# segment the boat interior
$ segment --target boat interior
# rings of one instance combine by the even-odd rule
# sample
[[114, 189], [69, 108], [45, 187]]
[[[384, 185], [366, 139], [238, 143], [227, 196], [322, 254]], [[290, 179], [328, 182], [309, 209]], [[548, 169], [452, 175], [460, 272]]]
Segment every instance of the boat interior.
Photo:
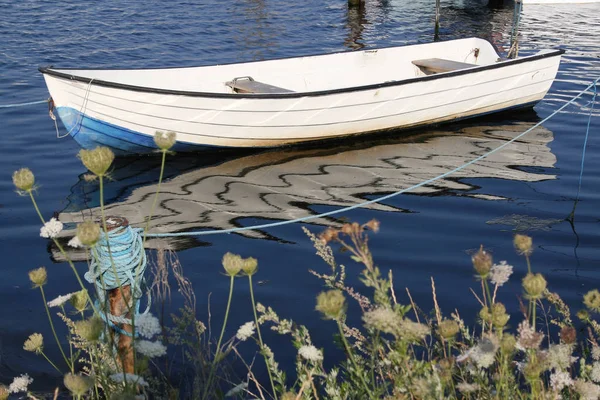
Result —
[[487, 40], [476, 38], [469, 38], [450, 41], [319, 55], [219, 65], [179, 68], [147, 69], [52, 69], [58, 72], [85, 78], [148, 88], [191, 92], [218, 93], [248, 93], [263, 94], [325, 91], [351, 87], [357, 87], [409, 79], [434, 74], [438, 74], [495, 63], [499, 61], [499, 56], [491, 44]]

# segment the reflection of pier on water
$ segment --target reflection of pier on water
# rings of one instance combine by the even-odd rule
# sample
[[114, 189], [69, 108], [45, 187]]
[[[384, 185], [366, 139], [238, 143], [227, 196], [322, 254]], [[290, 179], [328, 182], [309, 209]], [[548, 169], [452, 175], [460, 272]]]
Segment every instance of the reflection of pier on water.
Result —
[[[254, 224], [268, 220], [289, 220], [318, 214], [314, 206], [327, 206], [327, 210], [349, 206], [406, 188], [451, 170], [501, 145], [532, 126], [534, 122], [520, 122], [512, 124], [491, 124], [487, 126], [459, 125], [444, 131], [428, 131], [401, 138], [362, 137], [324, 147], [279, 149], [241, 156], [212, 165], [193, 167], [175, 173], [162, 184], [150, 231], [154, 233], [165, 233], [217, 229], [222, 230], [247, 225], [244, 220], [251, 218]], [[475, 187], [460, 178], [490, 178], [532, 182], [556, 178], [526, 167], [552, 167], [556, 160], [547, 144], [553, 140], [552, 132], [540, 127], [500, 151], [443, 179], [415, 190], [410, 193], [424, 195], [456, 194], [491, 200], [504, 198], [473, 191]], [[142, 160], [125, 161], [113, 171], [114, 181], [107, 184], [109, 195], [106, 214], [126, 217], [133, 226], [141, 227], [154, 201], [158, 168], [154, 159], [150, 170], [137, 167], [139, 174], [131, 173]], [[87, 183], [82, 178], [69, 198], [72, 204], [59, 215], [60, 220], [67, 224], [100, 215], [99, 207], [84, 208], [83, 197], [97, 197], [97, 183]], [[149, 239], [147, 247], [167, 246], [175, 250], [201, 245], [194, 237]], [[383, 204], [371, 204], [365, 208], [387, 212], [406, 211], [392, 205], [393, 201], [388, 200]], [[188, 161], [192, 166], [201, 155], [174, 155], [172, 163], [180, 167]], [[338, 226], [339, 220], [330, 217], [313, 219], [309, 223], [324, 226]], [[254, 238], [273, 238], [263, 231], [249, 230], [239, 234]], [[139, 182], [150, 174], [153, 180], [150, 184]], [[65, 229], [65, 236], [74, 234], [73, 229]], [[81, 195], [82, 189], [93, 194]]]

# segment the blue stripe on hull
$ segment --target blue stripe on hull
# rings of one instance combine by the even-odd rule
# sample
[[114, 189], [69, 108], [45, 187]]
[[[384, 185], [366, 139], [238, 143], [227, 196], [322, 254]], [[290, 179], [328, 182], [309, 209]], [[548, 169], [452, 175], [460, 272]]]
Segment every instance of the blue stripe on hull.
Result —
[[[59, 117], [72, 137], [76, 140], [81, 147], [87, 149], [92, 149], [99, 146], [106, 146], [111, 148], [115, 153], [119, 155], [152, 153], [158, 149], [154, 142], [153, 137], [96, 119], [83, 115], [73, 108], [67, 107], [58, 107], [57, 110]], [[193, 144], [181, 142], [177, 142], [172, 150], [179, 152], [187, 152], [204, 150], [208, 148], [215, 148], [215, 146]]]
[[[92, 149], [98, 146], [108, 146], [118, 155], [144, 154], [156, 152], [158, 149], [154, 142], [153, 137], [96, 119], [89, 117], [70, 107], [58, 107], [57, 112], [67, 130], [83, 149]], [[507, 111], [533, 107], [538, 101], [522, 104], [501, 109], [446, 121], [437, 125], [464, 120]], [[172, 149], [177, 152], [189, 152], [226, 147], [186, 143], [178, 141]], [[419, 126], [407, 129], [415, 129]], [[330, 138], [333, 140], [342, 138]]]

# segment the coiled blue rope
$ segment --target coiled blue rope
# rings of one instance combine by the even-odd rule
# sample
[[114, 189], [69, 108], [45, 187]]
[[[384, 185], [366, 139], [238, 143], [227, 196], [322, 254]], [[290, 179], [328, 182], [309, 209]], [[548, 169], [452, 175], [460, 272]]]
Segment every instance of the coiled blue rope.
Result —
[[[378, 198], [350, 206], [319, 214], [299, 218], [291, 220], [255, 225], [247, 227], [240, 227], [223, 230], [213, 230], [167, 233], [147, 233], [146, 237], [173, 237], [196, 236], [218, 234], [227, 234], [251, 230], [269, 228], [302, 222], [334, 215], [363, 207], [371, 204], [378, 203], [437, 181], [464, 169], [477, 162], [490, 156], [516, 141], [552, 118], [574, 102], [593, 87], [594, 89], [592, 102], [596, 102], [597, 85], [600, 80], [598, 77], [588, 86], [569, 101], [545, 118], [517, 136], [506, 142], [494, 149], [454, 169], [427, 180], [421, 182], [412, 186]], [[590, 128], [591, 119], [593, 110], [593, 103], [590, 111], [583, 154], [585, 155]], [[583, 173], [583, 158], [580, 176], [580, 186]]]
[[[87, 281], [95, 285], [98, 298], [96, 302], [96, 308], [103, 320], [119, 333], [130, 336], [132, 334], [123, 330], [114, 323], [132, 324], [129, 319], [119, 316], [112, 315], [108, 310], [102, 311], [106, 303], [106, 291], [129, 285], [131, 286], [132, 297], [135, 302], [133, 311], [139, 316], [140, 301], [145, 284], [144, 279], [144, 274], [147, 264], [146, 254], [143, 248], [143, 240], [140, 234], [144, 229], [135, 229], [128, 226], [123, 226], [110, 231], [106, 234], [102, 233], [100, 239], [92, 249], [93, 255], [89, 270], [84, 276]], [[151, 301], [149, 292], [148, 294], [148, 307]]]
[[0, 105], [0, 108], [9, 108], [26, 106], [39, 104], [48, 103], [48, 100], [39, 100], [41, 101], [36, 101], [21, 103], [12, 104], [8, 104]]

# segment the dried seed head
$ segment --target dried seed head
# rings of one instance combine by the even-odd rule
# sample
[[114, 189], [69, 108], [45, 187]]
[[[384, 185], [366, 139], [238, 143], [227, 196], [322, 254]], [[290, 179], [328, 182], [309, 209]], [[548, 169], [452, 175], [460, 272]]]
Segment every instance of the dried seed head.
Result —
[[29, 278], [30, 280], [33, 284], [35, 288], [37, 288], [43, 286], [47, 281], [47, 272], [45, 268], [46, 267], [40, 267], [40, 268], [29, 271]]
[[517, 250], [519, 254], [523, 255], [527, 255], [527, 256], [531, 254], [533, 250], [532, 247], [532, 238], [528, 236], [519, 234], [516, 234], [514, 238], [514, 245]]
[[486, 279], [489, 273], [492, 266], [493, 262], [491, 255], [483, 249], [483, 246], [481, 246], [478, 252], [472, 257], [472, 261], [474, 268], [481, 279]]
[[78, 224], [76, 234], [80, 242], [84, 245], [89, 246], [93, 246], [99, 239], [101, 230], [100, 225], [91, 221], [85, 221]]
[[459, 330], [459, 326], [457, 322], [453, 320], [445, 319], [440, 323], [438, 327], [438, 331], [441, 337], [445, 339], [452, 339], [458, 334]]
[[524, 366], [523, 370], [523, 374], [528, 382], [536, 382], [539, 380], [540, 376], [544, 369], [543, 363], [536, 359], [535, 361], [530, 361]]
[[237, 255], [227, 252], [222, 259], [222, 264], [225, 270], [227, 275], [231, 277], [238, 275], [241, 270], [244, 263], [241, 257]]
[[114, 159], [114, 153], [107, 147], [98, 147], [92, 150], [81, 149], [78, 155], [85, 167], [99, 177], [104, 176], [111, 165]]
[[320, 311], [326, 319], [338, 320], [342, 315], [344, 311], [345, 298], [341, 291], [337, 290], [330, 290], [326, 292], [322, 292], [318, 295], [317, 300], [316, 310]]
[[338, 238], [338, 231], [332, 228], [327, 228], [324, 232], [320, 234], [320, 238], [323, 243], [326, 244]]
[[596, 289], [592, 290], [591, 290], [585, 295], [584, 296], [584, 300], [583, 300], [586, 307], [590, 310], [596, 312], [600, 312], [600, 292]]
[[93, 384], [93, 380], [91, 377], [67, 373], [64, 377], [64, 384], [67, 389], [75, 396], [79, 397], [85, 395], [89, 391]]
[[576, 338], [577, 334], [576, 329], [570, 326], [564, 326], [560, 331], [559, 335], [562, 342], [566, 344], [575, 344], [576, 342]]
[[380, 225], [379, 221], [372, 219], [366, 225], [366, 227], [376, 233], [379, 231]]
[[43, 350], [43, 338], [42, 334], [38, 333], [35, 333], [29, 336], [29, 337], [24, 343], [23, 349], [30, 352], [35, 352], [36, 354], [40, 354]]
[[542, 274], [538, 273], [534, 274], [529, 272], [523, 279], [522, 284], [524, 288], [528, 298], [534, 300], [543, 298], [547, 283], [545, 279]]
[[346, 235], [348, 235], [352, 234], [353, 231], [352, 224], [348, 223], [345, 224], [344, 223], [341, 229], [341, 232]]
[[252, 257], [250, 257], [242, 260], [242, 271], [247, 275], [251, 276], [255, 274], [257, 270], [258, 263], [256, 259]]
[[86, 308], [88, 300], [88, 297], [87, 290], [83, 289], [77, 292], [76, 292], [71, 296], [70, 301], [74, 308], [80, 312], [83, 312]]
[[176, 133], [171, 131], [169, 132], [165, 132], [157, 131], [154, 136], [154, 142], [162, 151], [166, 151], [170, 149], [174, 145], [176, 141]]
[[26, 168], [21, 168], [13, 173], [12, 178], [14, 184], [18, 189], [23, 191], [28, 192], [32, 190], [34, 186], [35, 180], [34, 176], [30, 169]]
[[280, 400], [294, 400], [298, 397], [297, 396], [295, 393], [291, 392], [285, 392], [280, 398]]
[[92, 317], [85, 320], [75, 321], [75, 331], [77, 335], [89, 342], [94, 342], [98, 341], [103, 331], [103, 321], [98, 317]]

